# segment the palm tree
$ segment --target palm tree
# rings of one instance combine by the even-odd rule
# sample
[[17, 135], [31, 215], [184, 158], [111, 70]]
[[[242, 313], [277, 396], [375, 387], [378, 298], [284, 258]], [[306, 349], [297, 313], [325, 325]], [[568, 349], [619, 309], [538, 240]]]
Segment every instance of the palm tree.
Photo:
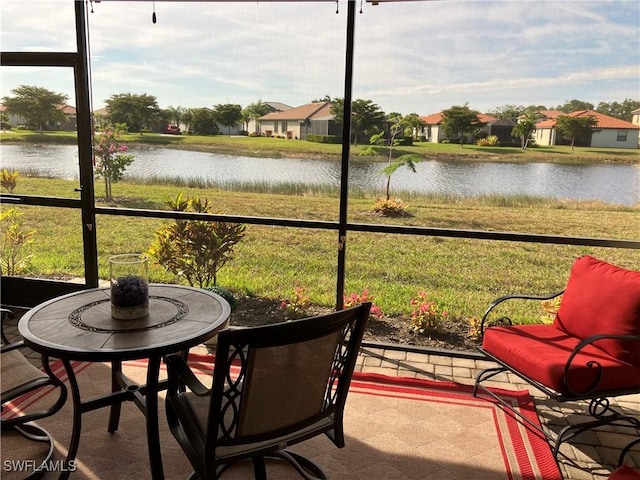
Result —
[[532, 115], [527, 115], [526, 117], [518, 121], [512, 130], [511, 135], [517, 137], [521, 139], [521, 145], [523, 150], [526, 150], [532, 134], [536, 131], [535, 121], [535, 117]]

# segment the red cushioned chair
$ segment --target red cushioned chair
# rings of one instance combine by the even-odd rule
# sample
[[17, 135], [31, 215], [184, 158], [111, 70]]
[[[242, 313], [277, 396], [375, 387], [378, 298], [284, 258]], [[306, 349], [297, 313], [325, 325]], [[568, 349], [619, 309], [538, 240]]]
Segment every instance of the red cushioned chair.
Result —
[[[482, 382], [506, 371], [512, 372], [556, 401], [590, 400], [588, 413], [595, 418], [591, 421], [566, 427], [559, 432], [554, 445], [554, 455], [557, 455], [560, 444], [588, 429], [607, 424], [640, 428], [640, 420], [634, 416], [624, 415], [610, 407], [608, 398], [640, 392], [640, 272], [623, 269], [589, 256], [584, 256], [575, 260], [565, 290], [548, 296], [508, 295], [495, 300], [484, 314], [481, 325], [482, 343], [480, 350], [500, 366], [482, 371], [476, 379], [474, 394], [480, 389], [500, 401]], [[512, 325], [508, 316], [498, 319], [499, 326], [490, 323], [491, 313], [499, 304], [514, 299], [543, 301], [561, 296], [562, 300], [553, 324]]]
[[632, 448], [636, 445], [640, 445], [640, 438], [637, 438], [628, 444], [623, 450], [620, 456], [619, 463], [619, 467], [609, 476], [608, 480], [640, 480], [640, 470], [635, 469], [630, 466], [624, 464], [626, 454], [630, 452]]

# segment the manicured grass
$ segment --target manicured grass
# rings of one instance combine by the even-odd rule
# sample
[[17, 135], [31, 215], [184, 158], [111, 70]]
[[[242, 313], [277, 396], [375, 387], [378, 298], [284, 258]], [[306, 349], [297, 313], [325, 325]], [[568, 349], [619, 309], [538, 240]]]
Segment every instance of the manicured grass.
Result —
[[[444, 309], [457, 317], [480, 316], [490, 300], [505, 293], [546, 293], [563, 288], [573, 259], [578, 255], [590, 254], [627, 268], [640, 270], [640, 251], [633, 250], [370, 233], [350, 232], [347, 245], [346, 293], [368, 290], [385, 313], [409, 315], [410, 299], [423, 290]], [[349, 200], [349, 221], [353, 223], [377, 223], [445, 228], [499, 231], [609, 238], [637, 239], [640, 231], [640, 207], [616, 207], [604, 204], [493, 196], [474, 200], [441, 196], [412, 196], [408, 198], [409, 217], [385, 218], [372, 215], [373, 197], [362, 192]], [[219, 284], [239, 295], [253, 295], [276, 299], [290, 298], [296, 286], [304, 287], [314, 303], [329, 306], [335, 304], [338, 240], [336, 231], [249, 225], [244, 239], [237, 245], [234, 258], [219, 273]], [[338, 197], [324, 192], [290, 194], [179, 187], [168, 184], [146, 185], [120, 181], [113, 188], [115, 199], [111, 206], [133, 208], [165, 209], [164, 200], [179, 194], [209, 198], [216, 213], [335, 221], [338, 215]], [[67, 209], [19, 206], [26, 226], [36, 229], [30, 269], [23, 274], [64, 278], [84, 275], [79, 212]], [[107, 279], [107, 258], [113, 254], [147, 251], [154, 238], [154, 231], [167, 220], [100, 215], [97, 220], [100, 278]], [[65, 197], [75, 196], [76, 182], [20, 176], [15, 193]], [[151, 281], [178, 283], [182, 280], [164, 272], [159, 265], [151, 265]], [[522, 308], [520, 315], [540, 316], [542, 310]], [[102, 185], [97, 182], [97, 196], [103, 195]]]

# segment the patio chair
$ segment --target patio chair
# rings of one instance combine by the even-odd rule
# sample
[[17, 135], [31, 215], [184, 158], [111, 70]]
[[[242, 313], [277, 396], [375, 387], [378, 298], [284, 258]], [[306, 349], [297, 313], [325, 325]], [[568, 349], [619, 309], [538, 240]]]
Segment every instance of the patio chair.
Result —
[[327, 479], [325, 474], [315, 463], [287, 447], [325, 433], [338, 448], [344, 447], [343, 412], [351, 379], [368, 317], [371, 304], [365, 303], [355, 307], [314, 317], [265, 326], [226, 330], [219, 334], [216, 349], [212, 385], [210, 390], [195, 377], [180, 354], [166, 356], [169, 384], [166, 400], [166, 412], [171, 431], [184, 451], [194, 469], [191, 479], [218, 479], [229, 466], [240, 460], [252, 459], [255, 479], [266, 479], [265, 456], [288, 461], [305, 479]]
[[1, 357], [1, 374], [0, 378], [1, 388], [0, 398], [2, 411], [4, 416], [9, 403], [27, 394], [52, 387], [57, 389], [57, 398], [48, 404], [47, 408], [27, 412], [20, 415], [10, 416], [1, 420], [1, 429], [3, 435], [9, 431], [15, 431], [28, 440], [48, 443], [48, 452], [43, 460], [27, 478], [32, 479], [40, 477], [45, 469], [41, 468], [47, 463], [53, 454], [54, 446], [51, 436], [47, 431], [32, 421], [53, 415], [63, 407], [67, 397], [67, 389], [64, 383], [53, 374], [46, 356], [42, 357], [43, 372], [35, 366], [18, 350], [25, 346], [22, 341], [10, 343], [5, 333], [5, 322], [14, 316], [10, 310], [2, 308], [0, 312], [1, 318], [0, 337], [2, 338]]
[[[561, 402], [589, 400], [588, 413], [594, 419], [565, 427], [557, 435], [552, 453], [557, 456], [560, 444], [589, 429], [607, 424], [640, 429], [640, 420], [637, 416], [624, 414], [611, 407], [609, 398], [640, 392], [640, 272], [626, 270], [589, 256], [583, 256], [575, 261], [564, 291], [545, 296], [509, 295], [495, 300], [484, 314], [481, 325], [482, 339], [481, 351], [490, 359], [494, 360], [500, 366], [482, 371], [476, 378], [474, 396], [479, 388], [499, 401], [501, 400], [481, 383], [503, 372], [511, 372], [552, 399]], [[563, 295], [553, 324], [532, 324], [512, 325], [508, 317], [499, 318], [497, 322], [500, 326], [490, 325], [490, 315], [499, 304], [515, 299], [540, 301], [555, 298]], [[550, 441], [550, 435], [538, 428]]]

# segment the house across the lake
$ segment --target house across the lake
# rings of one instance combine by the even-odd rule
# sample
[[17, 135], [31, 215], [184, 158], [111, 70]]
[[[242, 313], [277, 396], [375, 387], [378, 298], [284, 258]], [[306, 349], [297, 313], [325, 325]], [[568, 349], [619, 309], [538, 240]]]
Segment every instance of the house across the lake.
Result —
[[[498, 137], [499, 142], [504, 143], [509, 143], [515, 141], [512, 137], [511, 132], [516, 123], [511, 120], [500, 119], [488, 114], [478, 113], [478, 118], [484, 125], [481, 129], [486, 136], [494, 135]], [[441, 143], [445, 140], [450, 140], [445, 133], [442, 126], [443, 116], [441, 111], [427, 116], [420, 117], [425, 124], [423, 130], [417, 133], [426, 137], [427, 141], [433, 143]]]
[[270, 113], [259, 118], [260, 131], [263, 135], [270, 136], [280, 136], [293, 139], [306, 139], [307, 135], [318, 135], [327, 136], [329, 135], [340, 136], [342, 132], [334, 117], [331, 113], [331, 102], [314, 102], [283, 111]]
[[593, 116], [597, 121], [597, 126], [589, 137], [578, 139], [575, 146], [592, 147], [627, 148], [638, 148], [640, 132], [640, 118], [637, 124], [622, 120], [590, 110], [584, 110], [566, 114], [562, 113], [552, 118], [550, 116], [537, 123], [534, 138], [537, 145], [547, 146], [569, 144], [571, 139], [563, 139], [557, 128], [557, 118], [561, 115], [567, 115], [575, 117]]
[[[76, 108], [67, 104], [57, 106], [66, 116], [66, 121], [58, 121], [48, 122], [41, 126], [48, 130], [77, 131], [77, 113]], [[23, 117], [8, 110], [6, 106], [0, 104], [0, 113], [5, 114], [6, 116], [6, 122], [10, 128], [15, 128], [21, 125], [26, 125], [26, 121]]]

